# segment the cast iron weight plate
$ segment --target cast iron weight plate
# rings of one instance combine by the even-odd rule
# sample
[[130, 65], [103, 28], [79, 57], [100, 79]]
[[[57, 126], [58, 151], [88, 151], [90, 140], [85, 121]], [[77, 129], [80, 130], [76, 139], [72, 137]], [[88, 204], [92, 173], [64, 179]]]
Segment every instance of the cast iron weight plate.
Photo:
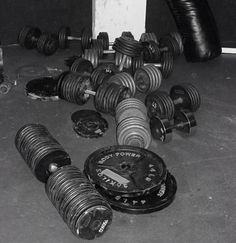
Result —
[[173, 175], [172, 176], [168, 171], [166, 181], [162, 183], [160, 189], [152, 192], [149, 194], [136, 197], [113, 196], [109, 194], [107, 194], [105, 190], [99, 187], [95, 187], [98, 191], [103, 197], [107, 199], [113, 209], [121, 212], [133, 214], [145, 214], [150, 213], [161, 210], [165, 208], [171, 204], [174, 200], [177, 189], [177, 184], [175, 179]]
[[30, 81], [26, 84], [26, 90], [27, 96], [28, 96], [32, 99], [38, 99], [44, 101], [52, 101], [59, 100], [59, 96], [58, 95], [56, 85], [57, 87], [58, 80], [55, 79], [51, 77], [42, 77], [40, 78], [34, 79]]
[[107, 191], [107, 193], [114, 195], [138, 196], [157, 189], [166, 178], [167, 171], [165, 163], [159, 156], [152, 152], [143, 148], [141, 148], [125, 145], [117, 145], [109, 147], [101, 148], [90, 155], [85, 162], [84, 169], [85, 174], [91, 182]]
[[74, 130], [79, 136], [87, 138], [97, 138], [102, 137], [108, 128], [108, 124], [106, 120], [102, 117], [87, 117], [89, 118], [84, 118], [79, 120], [79, 121], [74, 124]]

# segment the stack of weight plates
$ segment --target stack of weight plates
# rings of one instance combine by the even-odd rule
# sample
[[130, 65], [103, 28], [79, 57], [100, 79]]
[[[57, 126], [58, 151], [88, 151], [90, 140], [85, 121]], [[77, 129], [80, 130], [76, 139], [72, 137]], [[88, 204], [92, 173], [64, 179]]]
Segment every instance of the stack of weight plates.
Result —
[[124, 145], [122, 146], [117, 145], [115, 146], [101, 148], [90, 155], [85, 162], [84, 170], [85, 174], [102, 196], [107, 199], [113, 209], [123, 212], [134, 214], [143, 214], [158, 211], [170, 205], [175, 197], [177, 187], [175, 178], [169, 173], [163, 160], [156, 154], [148, 150], [131, 146]]
[[130, 145], [145, 148], [147, 149], [151, 143], [151, 136], [147, 114], [147, 110], [143, 102], [135, 98], [129, 98], [122, 101], [117, 105], [116, 110], [116, 119], [117, 127], [116, 131], [117, 143], [120, 145]]

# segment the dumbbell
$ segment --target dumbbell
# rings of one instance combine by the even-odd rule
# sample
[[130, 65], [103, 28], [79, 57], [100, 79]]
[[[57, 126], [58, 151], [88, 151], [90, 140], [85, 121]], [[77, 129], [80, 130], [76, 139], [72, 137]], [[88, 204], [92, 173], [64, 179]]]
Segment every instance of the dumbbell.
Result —
[[124, 99], [129, 98], [131, 95], [130, 89], [122, 85], [115, 83], [107, 83], [105, 82], [99, 86], [96, 92], [92, 90], [92, 88], [90, 76], [76, 73], [68, 72], [64, 72], [59, 76], [57, 90], [60, 98], [64, 99], [71, 102], [81, 105], [85, 104], [90, 97], [90, 95], [94, 96], [94, 105], [97, 110], [104, 113], [109, 113], [113, 115], [116, 107], [118, 103]]
[[92, 37], [92, 33], [90, 29], [84, 28], [82, 31], [81, 37], [79, 37], [71, 36], [71, 31], [69, 27], [62, 26], [59, 30], [57, 36], [58, 34], [58, 37], [59, 47], [63, 49], [69, 47], [69, 41], [81, 41], [81, 44], [82, 50], [89, 48], [91, 44]]
[[160, 39], [160, 40], [156, 42], [153, 38], [151, 39], [146, 38], [144, 42], [143, 40], [142, 43], [144, 50], [144, 60], [150, 62], [154, 61], [154, 62], [159, 60], [163, 52], [167, 52], [167, 51], [172, 53], [174, 58], [175, 58], [182, 54], [183, 52], [183, 44], [181, 38], [181, 37], [177, 32], [173, 32], [161, 38]]
[[182, 83], [184, 84], [175, 85], [171, 88], [170, 95], [167, 93], [163, 91], [155, 91], [151, 93], [146, 96], [145, 102], [148, 112], [149, 117], [156, 116], [160, 117], [161, 118], [166, 118], [170, 120], [173, 119], [174, 114], [176, 109], [177, 110], [182, 110], [180, 109], [188, 110], [192, 112], [195, 112], [200, 107], [201, 101], [200, 95], [196, 87], [189, 83]]
[[54, 139], [45, 126], [38, 124], [26, 124], [17, 133], [15, 139], [15, 144], [17, 149], [30, 168], [34, 175], [41, 181], [46, 183], [45, 190], [48, 197], [74, 235], [79, 238], [90, 239], [90, 240], [100, 236], [107, 230], [112, 220], [112, 211], [110, 206], [102, 196], [97, 192], [93, 186], [78, 168], [71, 165], [71, 161], [68, 154], [64, 150], [60, 144]]
[[[102, 45], [104, 50], [108, 50], [110, 46], [111, 46], [115, 43], [114, 42], [110, 42], [109, 39], [108, 33], [106, 32], [101, 32], [97, 35], [97, 39], [102, 41]], [[128, 37], [132, 39], [134, 39], [134, 37], [130, 31], [123, 31], [121, 35], [121, 36], [125, 37], [124, 36]]]
[[31, 49], [36, 48], [38, 40], [42, 33], [40, 29], [36, 27], [30, 26], [26, 25], [28, 26], [23, 27], [20, 31], [18, 35], [18, 40], [19, 45], [27, 49]]
[[162, 119], [156, 116], [151, 117], [150, 120], [150, 126], [152, 137], [163, 142], [168, 142], [171, 138], [172, 134], [172, 130], [175, 129], [185, 134], [189, 134], [193, 133], [194, 129], [197, 125], [197, 123], [195, 118], [192, 112], [181, 110], [180, 111], [176, 111], [174, 117], [174, 123], [171, 123], [171, 121], [167, 119]]
[[47, 56], [54, 54], [58, 48], [58, 41], [55, 35], [48, 33], [43, 33], [39, 38], [37, 42], [37, 50], [38, 52], [43, 54]]
[[[99, 54], [97, 50], [95, 49], [85, 49], [83, 54], [82, 57], [87, 60], [88, 60], [92, 63], [94, 68], [95, 68], [100, 64], [109, 63], [113, 63], [117, 65], [118, 66], [123, 61], [123, 57], [124, 55], [118, 52], [115, 52], [115, 58], [114, 60], [110, 59], [103, 59], [99, 58]], [[130, 68], [131, 66], [131, 61], [132, 63], [131, 57], [127, 57], [124, 61], [122, 69], [125, 68]], [[123, 71], [122, 70], [118, 70], [121, 71]]]
[[170, 89], [170, 93], [169, 94], [174, 104], [176, 110], [185, 109], [187, 109], [193, 112], [197, 111], [199, 108], [201, 104], [201, 99], [200, 94], [196, 87], [193, 85], [189, 83], [181, 83], [183, 84], [175, 85]]
[[174, 63], [173, 56], [170, 52], [164, 52], [161, 57], [161, 59], [159, 63], [144, 63], [143, 57], [142, 56], [133, 58], [132, 61], [132, 69], [133, 73], [136, 73], [137, 69], [138, 69], [143, 66], [152, 64], [153, 65], [159, 68], [160, 68], [163, 78], [166, 79], [170, 76], [173, 71], [173, 67]]
[[122, 71], [125, 63], [127, 59], [127, 57], [138, 57], [141, 55], [143, 48], [142, 44], [139, 42], [135, 40], [128, 37], [118, 37], [120, 38], [116, 38], [114, 43], [112, 47], [115, 51], [120, 53], [123, 54], [122, 60], [119, 66], [119, 71]]

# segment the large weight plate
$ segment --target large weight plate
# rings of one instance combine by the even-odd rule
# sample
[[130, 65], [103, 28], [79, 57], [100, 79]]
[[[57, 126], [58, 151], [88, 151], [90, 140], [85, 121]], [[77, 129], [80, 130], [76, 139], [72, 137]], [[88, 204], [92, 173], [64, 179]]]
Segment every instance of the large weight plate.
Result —
[[148, 150], [141, 148], [125, 145], [116, 145], [109, 147], [101, 148], [90, 155], [85, 162], [84, 171], [87, 176], [92, 183], [102, 188], [112, 195], [126, 195], [131, 196], [138, 195], [142, 195], [148, 191], [154, 190], [158, 188], [166, 177], [167, 170], [164, 161], [156, 154]]
[[58, 80], [55, 79], [51, 77], [43, 77], [41, 78], [33, 79], [26, 84], [26, 90], [27, 96], [31, 98], [32, 99], [38, 99], [44, 101], [54, 101], [59, 99], [59, 97], [57, 91], [57, 86]]
[[113, 196], [106, 193], [106, 191], [101, 188], [97, 187], [98, 192], [105, 198], [107, 199], [113, 209], [126, 213], [135, 214], [144, 214], [151, 213], [157, 211], [159, 211], [165, 208], [170, 205], [173, 201], [174, 200], [177, 189], [177, 184], [175, 179], [173, 175], [172, 175], [168, 172], [166, 181], [162, 183], [160, 188], [157, 190], [149, 194], [136, 197]]

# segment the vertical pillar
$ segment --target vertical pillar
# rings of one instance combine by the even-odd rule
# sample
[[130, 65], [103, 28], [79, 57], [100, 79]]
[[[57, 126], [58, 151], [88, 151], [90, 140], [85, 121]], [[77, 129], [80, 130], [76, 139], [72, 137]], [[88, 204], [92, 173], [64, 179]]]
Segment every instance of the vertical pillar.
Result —
[[145, 32], [146, 10], [146, 0], [93, 0], [93, 38], [96, 38], [99, 32], [108, 32], [110, 41], [113, 42], [116, 38], [120, 36], [123, 31], [131, 31], [135, 39], [139, 40], [142, 33]]

